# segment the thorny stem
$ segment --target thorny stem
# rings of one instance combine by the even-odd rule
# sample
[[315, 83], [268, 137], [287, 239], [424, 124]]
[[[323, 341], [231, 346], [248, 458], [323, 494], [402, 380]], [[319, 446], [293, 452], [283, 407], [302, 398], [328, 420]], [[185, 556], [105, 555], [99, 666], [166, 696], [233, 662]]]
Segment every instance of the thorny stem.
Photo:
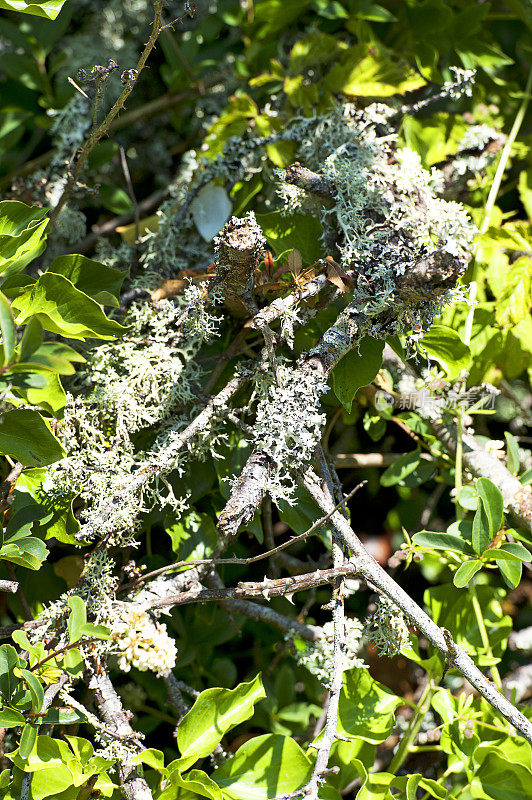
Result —
[[90, 153], [99, 140], [107, 133], [112, 122], [124, 105], [145, 65], [150, 54], [155, 45], [160, 32], [163, 8], [166, 0], [154, 0], [154, 16], [151, 33], [137, 64], [136, 69], [136, 78], [128, 81], [106, 117], [100, 125], [92, 130], [87, 140], [79, 153], [77, 160], [69, 174], [65, 187], [56, 205], [50, 215], [50, 225], [54, 224], [60, 212], [72, 193]]
[[407, 758], [411, 748], [418, 734], [424, 718], [428, 710], [436, 688], [432, 679], [429, 679], [419, 700], [417, 708], [413, 715], [390, 764], [386, 771], [396, 774], [399, 769]]
[[480, 233], [483, 234], [488, 230], [492, 213], [511, 152], [514, 143], [524, 119], [531, 95], [532, 85], [532, 69], [531, 67], [528, 77], [523, 97], [507, 140], [503, 149], [486, 203], [483, 219], [480, 228]]
[[133, 581], [120, 587], [122, 591], [157, 576], [177, 568], [186, 567], [192, 568], [196, 566], [203, 565], [246, 564], [251, 564], [272, 556], [300, 541], [307, 538], [326, 523], [330, 518], [332, 513], [346, 504], [366, 483], [366, 480], [359, 484], [335, 505], [333, 510], [317, 520], [308, 530], [269, 550], [256, 556], [244, 558], [205, 559], [180, 561], [158, 569], [140, 576]]

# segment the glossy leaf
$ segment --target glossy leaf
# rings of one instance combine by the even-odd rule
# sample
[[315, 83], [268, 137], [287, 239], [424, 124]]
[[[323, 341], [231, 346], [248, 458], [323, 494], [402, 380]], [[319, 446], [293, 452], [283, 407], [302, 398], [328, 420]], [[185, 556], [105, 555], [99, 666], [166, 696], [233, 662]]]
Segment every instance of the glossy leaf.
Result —
[[27, 684], [31, 697], [32, 709], [33, 713], [37, 713], [41, 710], [44, 698], [44, 690], [38, 678], [31, 671], [24, 669], [17, 670], [18, 671]]
[[49, 267], [48, 272], [61, 275], [70, 280], [75, 287], [102, 305], [118, 306], [121, 287], [126, 274], [123, 270], [113, 268], [79, 254], [72, 254], [56, 257]]
[[212, 773], [211, 778], [222, 790], [226, 800], [265, 800], [292, 792], [304, 785], [310, 776], [312, 769], [311, 762], [300, 747], [292, 738], [271, 734], [256, 737], [242, 745], [234, 756], [226, 761]]
[[350, 412], [355, 395], [359, 388], [367, 385], [373, 381], [382, 366], [382, 354], [384, 347], [384, 341], [367, 336], [361, 340], [359, 348], [354, 348], [341, 359], [332, 371], [332, 383], [335, 394], [348, 412]]
[[447, 532], [422, 531], [417, 533], [412, 537], [412, 541], [417, 545], [437, 550], [446, 550], [463, 553], [463, 554], [472, 555], [472, 550], [468, 543], [458, 536]]
[[248, 718], [253, 714], [254, 705], [266, 695], [259, 675], [250, 682], [241, 684], [232, 690], [219, 688], [207, 689], [199, 695], [190, 711], [185, 715], [178, 728], [177, 744], [181, 753], [181, 762], [183, 770], [190, 766], [199, 758], [205, 757], [211, 753], [227, 731]]
[[379, 743], [385, 740], [390, 733], [394, 723], [394, 712], [402, 700], [385, 686], [373, 679], [366, 668], [357, 667], [344, 671], [343, 686], [340, 697], [338, 715], [338, 732], [350, 738], [358, 737], [368, 742]]
[[4, 706], [0, 711], [0, 727], [4, 728], [24, 726], [25, 722], [25, 719], [22, 713], [18, 710], [9, 708]]
[[125, 332], [125, 328], [116, 322], [107, 318], [99, 304], [86, 294], [76, 288], [71, 281], [61, 275], [45, 272], [34, 285], [26, 288], [25, 292], [14, 300], [12, 305], [18, 311], [17, 324], [22, 324], [33, 317], [37, 317], [44, 329], [71, 339], [95, 338], [109, 340]]
[[51, 20], [55, 20], [66, 0], [36, 0], [32, 2], [24, 0], [0, 0], [0, 8], [10, 11], [15, 11], [33, 15]]
[[440, 325], [432, 325], [430, 331], [426, 333], [419, 343], [422, 350], [426, 352], [429, 356], [440, 364], [447, 373], [448, 378], [458, 377], [462, 369], [466, 369], [470, 362], [471, 356], [469, 347], [463, 342], [457, 332], [450, 328]]
[[14, 322], [14, 318], [11, 306], [4, 294], [0, 291], [0, 330], [2, 335], [3, 357], [3, 364], [9, 364], [13, 356], [16, 343], [16, 330]]
[[457, 569], [454, 575], [453, 580], [454, 585], [458, 588], [464, 588], [470, 582], [473, 577], [482, 567], [482, 562], [476, 558], [465, 562]]
[[54, 463], [64, 457], [65, 451], [56, 437], [52, 434], [49, 423], [37, 412], [29, 409], [15, 409], [4, 414], [0, 422], [0, 453], [8, 455], [20, 462], [25, 466], [43, 466]]
[[[4, 277], [23, 270], [26, 265], [43, 252], [45, 246], [44, 241], [45, 230], [48, 224], [46, 217], [47, 210], [36, 206], [30, 207], [19, 201], [9, 200], [0, 202], [0, 271]], [[19, 5], [27, 7], [26, 3], [22, 0]]]

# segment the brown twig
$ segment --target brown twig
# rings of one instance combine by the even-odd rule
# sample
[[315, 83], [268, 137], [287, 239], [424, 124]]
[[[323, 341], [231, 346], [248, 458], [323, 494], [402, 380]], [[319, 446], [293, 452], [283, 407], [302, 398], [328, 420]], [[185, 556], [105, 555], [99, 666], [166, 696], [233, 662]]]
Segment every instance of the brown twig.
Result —
[[101, 124], [93, 127], [87, 140], [79, 152], [76, 162], [69, 174], [63, 191], [50, 215], [50, 225], [53, 225], [64, 205], [70, 197], [79, 178], [90, 153], [99, 140], [108, 132], [111, 124], [122, 108], [133, 89], [136, 81], [146, 64], [148, 58], [155, 45], [160, 32], [163, 8], [166, 0], [154, 0], [154, 15], [151, 33], [137, 64], [135, 70], [130, 70], [125, 82], [124, 88], [105, 118]]

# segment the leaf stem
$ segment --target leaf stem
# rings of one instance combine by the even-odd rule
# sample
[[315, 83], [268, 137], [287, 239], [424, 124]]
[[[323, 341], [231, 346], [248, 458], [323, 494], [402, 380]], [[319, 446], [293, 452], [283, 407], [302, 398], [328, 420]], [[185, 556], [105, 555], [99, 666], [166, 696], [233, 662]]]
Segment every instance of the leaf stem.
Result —
[[[486, 652], [490, 658], [494, 658], [486, 628], [482, 610], [479, 602], [475, 584], [473, 578], [469, 583], [468, 590], [473, 607], [483, 646]], [[502, 688], [502, 683], [500, 675], [496, 665], [492, 665], [490, 668], [494, 683], [500, 692]]]
[[427, 683], [418, 704], [417, 708], [410, 721], [407, 729], [404, 734], [397, 750], [388, 769], [389, 773], [396, 774], [407, 757], [414, 742], [418, 734], [424, 718], [429, 708], [436, 687], [432, 678], [430, 678]]
[[489, 226], [491, 216], [511, 152], [514, 143], [524, 119], [531, 95], [532, 83], [532, 67], [529, 73], [523, 97], [505, 145], [502, 151], [501, 155], [490, 191], [487, 199], [482, 222], [479, 229], [481, 234], [485, 233]]

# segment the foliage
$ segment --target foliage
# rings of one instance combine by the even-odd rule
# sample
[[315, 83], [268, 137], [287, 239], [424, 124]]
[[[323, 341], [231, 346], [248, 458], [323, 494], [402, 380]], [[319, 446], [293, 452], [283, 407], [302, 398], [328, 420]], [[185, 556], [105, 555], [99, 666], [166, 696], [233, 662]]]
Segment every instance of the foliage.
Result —
[[[366, 485], [345, 504], [353, 528], [376, 559], [529, 720], [530, 687], [520, 676], [530, 650], [531, 495], [532, 233], [530, 9], [527, 1], [469, 3], [465, 0], [291, 0], [33, 2], [1, 1], [0, 246], [0, 468], [2, 624], [0, 658], [0, 796], [9, 800], [112, 798], [246, 800], [308, 795], [314, 798], [523, 798], [531, 794], [530, 741], [453, 666], [376, 582], [353, 574], [331, 518], [311, 528], [324, 513], [302, 478], [314, 467], [335, 504], [362, 479]], [[452, 282], [407, 284], [418, 265], [436, 257], [458, 269]], [[257, 239], [240, 262], [226, 242], [236, 216]], [[151, 31], [158, 35], [145, 70], [139, 59]], [[312, 188], [292, 176], [302, 167], [312, 174]]]

